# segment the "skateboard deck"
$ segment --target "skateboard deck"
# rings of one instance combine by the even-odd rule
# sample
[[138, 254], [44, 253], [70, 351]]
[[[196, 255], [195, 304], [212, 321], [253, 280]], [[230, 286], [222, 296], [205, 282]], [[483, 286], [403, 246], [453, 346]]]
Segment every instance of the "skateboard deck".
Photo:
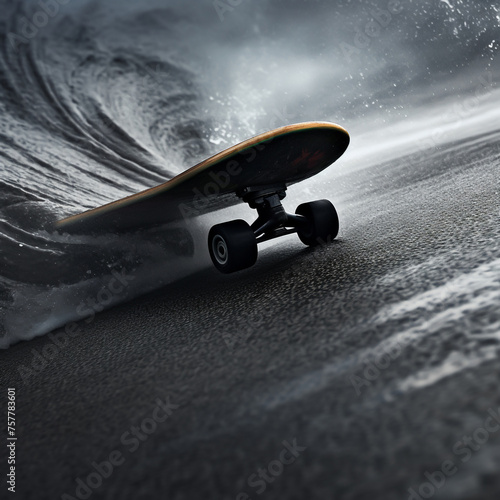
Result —
[[338, 125], [326, 122], [306, 122], [282, 127], [259, 135], [225, 150], [205, 160], [164, 183], [141, 192], [56, 222], [56, 229], [63, 232], [88, 234], [130, 231], [193, 217], [242, 202], [241, 193], [248, 188], [257, 189], [272, 186], [288, 186], [315, 175], [333, 163], [344, 153], [349, 143], [349, 136], [346, 130]]

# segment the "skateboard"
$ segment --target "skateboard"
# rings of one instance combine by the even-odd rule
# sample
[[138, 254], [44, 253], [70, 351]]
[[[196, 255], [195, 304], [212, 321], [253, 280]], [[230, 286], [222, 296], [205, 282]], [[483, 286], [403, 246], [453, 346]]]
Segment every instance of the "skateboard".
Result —
[[257, 211], [257, 219], [250, 225], [242, 220], [235, 220], [212, 226], [208, 236], [208, 249], [214, 266], [223, 273], [230, 273], [250, 267], [257, 261], [258, 243], [295, 232], [304, 244], [313, 246], [336, 237], [339, 229], [338, 214], [329, 200], [319, 200], [299, 205], [294, 214], [286, 213], [281, 203], [289, 186], [317, 174], [336, 161], [346, 150], [350, 141], [348, 132], [339, 125], [326, 122], [308, 122], [284, 126], [259, 135], [216, 154], [164, 183], [141, 192], [56, 222], [54, 227], [61, 232], [84, 234], [127, 232], [191, 218], [243, 202]]

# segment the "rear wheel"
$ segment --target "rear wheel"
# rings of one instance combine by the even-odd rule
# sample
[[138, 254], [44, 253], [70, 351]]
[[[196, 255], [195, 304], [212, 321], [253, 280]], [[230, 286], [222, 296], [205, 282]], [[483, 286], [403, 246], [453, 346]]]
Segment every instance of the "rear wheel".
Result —
[[213, 226], [209, 232], [208, 241], [209, 252], [214, 266], [220, 271], [224, 273], [232, 273], [250, 267], [255, 264], [257, 257], [257, 242], [253, 231], [249, 225], [243, 220], [236, 220]]
[[306, 218], [307, 223], [297, 229], [298, 236], [305, 245], [311, 246], [315, 246], [320, 244], [324, 244], [332, 240], [337, 236], [339, 229], [339, 221], [337, 213], [332, 203], [327, 200], [319, 200], [302, 204], [298, 206], [295, 213]]

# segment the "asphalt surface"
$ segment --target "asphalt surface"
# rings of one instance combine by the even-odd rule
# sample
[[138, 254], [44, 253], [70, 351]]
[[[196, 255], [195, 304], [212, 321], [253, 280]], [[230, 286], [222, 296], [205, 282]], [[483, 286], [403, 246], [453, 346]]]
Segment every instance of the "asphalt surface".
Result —
[[[305, 249], [294, 235], [263, 249], [255, 268], [226, 277], [209, 268], [159, 291], [97, 315], [91, 322], [80, 324], [72, 337], [62, 328], [58, 333], [15, 345], [2, 354], [2, 386], [17, 388], [17, 497], [24, 499], [89, 498], [126, 499], [374, 499], [410, 499], [411, 492], [432, 498], [497, 499], [500, 492], [500, 431], [481, 432], [490, 413], [500, 411], [499, 377], [500, 308], [498, 133], [383, 164], [373, 159], [371, 167], [337, 177], [335, 189], [342, 228], [338, 241], [315, 250]], [[466, 452], [464, 436], [473, 436]], [[171, 403], [157, 410], [158, 400]]]

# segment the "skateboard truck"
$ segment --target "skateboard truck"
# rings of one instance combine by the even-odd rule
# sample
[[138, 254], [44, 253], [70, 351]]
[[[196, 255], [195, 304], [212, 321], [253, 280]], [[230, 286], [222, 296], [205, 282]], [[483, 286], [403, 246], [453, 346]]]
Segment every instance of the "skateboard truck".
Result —
[[209, 232], [208, 241], [210, 255], [215, 268], [224, 273], [230, 273], [250, 267], [257, 261], [257, 244], [272, 239], [288, 234], [297, 233], [301, 241], [308, 246], [315, 246], [337, 237], [339, 226], [339, 222], [336, 210], [329, 200], [319, 200], [299, 205], [294, 215], [286, 212], [281, 202], [286, 196], [286, 186], [282, 184], [262, 187], [247, 187], [235, 193], [252, 208], [257, 210], [258, 217], [251, 226], [243, 220], [236, 220], [213, 226]]
[[307, 220], [304, 216], [290, 214], [286, 212], [281, 202], [286, 196], [286, 186], [282, 185], [274, 186], [254, 188], [246, 188], [236, 193], [245, 202], [252, 208], [257, 210], [258, 217], [251, 226], [258, 243], [260, 243], [283, 235], [295, 233], [298, 227], [307, 228]]

